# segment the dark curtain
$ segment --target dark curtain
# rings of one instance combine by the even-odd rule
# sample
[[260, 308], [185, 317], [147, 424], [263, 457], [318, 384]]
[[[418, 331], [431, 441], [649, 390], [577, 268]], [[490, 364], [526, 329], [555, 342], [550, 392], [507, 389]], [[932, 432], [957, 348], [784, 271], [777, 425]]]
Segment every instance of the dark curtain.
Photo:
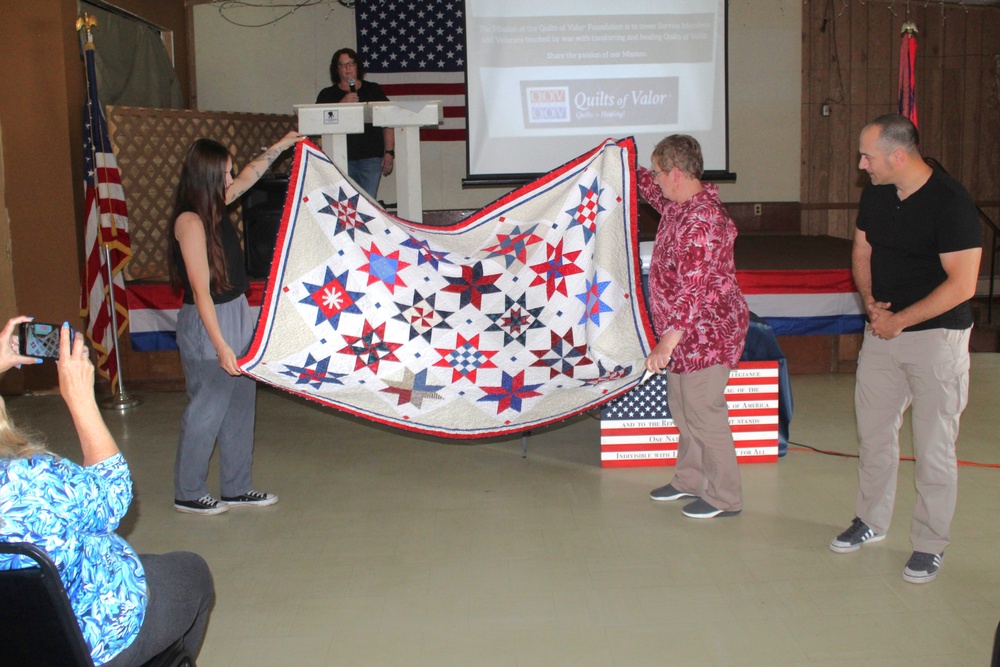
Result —
[[81, 0], [79, 10], [97, 17], [98, 25], [92, 34], [95, 50], [95, 61], [100, 99], [104, 105], [167, 108], [183, 108], [179, 82], [159, 31], [144, 22], [121, 15]]

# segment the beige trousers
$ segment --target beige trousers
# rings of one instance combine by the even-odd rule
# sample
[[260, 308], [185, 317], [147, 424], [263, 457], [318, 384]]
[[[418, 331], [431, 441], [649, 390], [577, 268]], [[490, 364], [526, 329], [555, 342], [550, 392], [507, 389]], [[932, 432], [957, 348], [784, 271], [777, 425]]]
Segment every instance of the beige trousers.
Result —
[[910, 533], [913, 550], [929, 553], [942, 553], [950, 542], [950, 525], [956, 507], [958, 472], [955, 446], [961, 414], [967, 404], [970, 360], [968, 351], [970, 330], [933, 329], [924, 331], [906, 332], [893, 339], [882, 340], [866, 332], [860, 354], [856, 379], [855, 402], [859, 447], [859, 485], [855, 514], [879, 535], [888, 531], [893, 510], [899, 463], [899, 431], [906, 408], [912, 406], [911, 421], [913, 434], [914, 472], [917, 496]]
[[732, 433], [729, 425], [725, 389], [729, 379], [730, 369], [719, 364], [699, 371], [681, 374], [667, 372], [668, 403], [672, 417], [680, 432], [675, 473], [671, 483], [676, 489], [699, 496], [718, 509], [725, 511], [742, 511], [742, 487]]

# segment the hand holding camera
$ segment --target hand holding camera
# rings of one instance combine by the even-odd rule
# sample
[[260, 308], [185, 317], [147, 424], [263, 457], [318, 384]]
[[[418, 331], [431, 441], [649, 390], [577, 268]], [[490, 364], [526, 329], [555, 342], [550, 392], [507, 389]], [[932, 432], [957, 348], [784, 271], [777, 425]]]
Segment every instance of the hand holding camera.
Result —
[[31, 318], [26, 316], [18, 316], [8, 320], [6, 324], [0, 332], [0, 374], [15, 366], [19, 367], [23, 364], [33, 365], [43, 361], [36, 355], [25, 354], [21, 347], [21, 327], [31, 323]]

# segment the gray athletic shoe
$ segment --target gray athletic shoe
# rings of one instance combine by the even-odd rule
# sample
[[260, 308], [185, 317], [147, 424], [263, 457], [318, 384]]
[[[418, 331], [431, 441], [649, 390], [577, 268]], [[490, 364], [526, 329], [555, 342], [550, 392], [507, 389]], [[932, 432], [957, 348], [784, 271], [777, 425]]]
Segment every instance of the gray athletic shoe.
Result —
[[698, 499], [682, 508], [682, 513], [690, 518], [707, 519], [718, 517], [731, 517], [740, 514], [740, 510], [730, 511], [721, 510], [715, 507], [703, 499]]
[[943, 554], [936, 554], [914, 551], [907, 563], [904, 569], [903, 576], [904, 580], [910, 583], [918, 584], [927, 583], [933, 580], [938, 575], [943, 558]]
[[850, 553], [859, 550], [864, 543], [869, 542], [878, 542], [885, 538], [885, 534], [877, 534], [861, 520], [855, 516], [850, 526], [833, 540], [829, 543], [829, 548], [836, 553]]
[[685, 492], [677, 490], [672, 484], [668, 484], [657, 488], [650, 492], [650, 498], [657, 501], [672, 501], [684, 498], [696, 498], [699, 496]]

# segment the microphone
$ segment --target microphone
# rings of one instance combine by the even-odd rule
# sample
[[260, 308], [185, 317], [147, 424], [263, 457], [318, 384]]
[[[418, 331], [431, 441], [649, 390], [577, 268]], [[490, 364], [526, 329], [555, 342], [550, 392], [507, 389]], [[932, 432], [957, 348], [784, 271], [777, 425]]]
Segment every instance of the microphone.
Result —
[[349, 78], [348, 82], [349, 86], [350, 92], [356, 92], [356, 80], [353, 78]]

